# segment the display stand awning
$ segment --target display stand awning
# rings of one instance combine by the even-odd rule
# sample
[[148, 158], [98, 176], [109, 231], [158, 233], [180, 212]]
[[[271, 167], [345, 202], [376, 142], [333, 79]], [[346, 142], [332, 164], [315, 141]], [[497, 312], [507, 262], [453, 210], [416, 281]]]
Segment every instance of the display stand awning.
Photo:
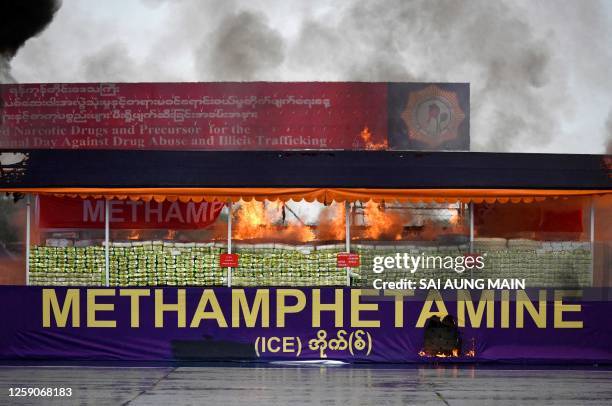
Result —
[[540, 201], [550, 198], [562, 198], [612, 194], [612, 190], [593, 190], [499, 189], [381, 189], [337, 188], [333, 189], [301, 188], [155, 188], [132, 189], [94, 188], [21, 188], [9, 190], [14, 192], [50, 195], [61, 197], [107, 199], [155, 201], [159, 202], [167, 200], [172, 201], [229, 201], [236, 202], [241, 200], [300, 201], [304, 200], [310, 202], [317, 201], [321, 203], [365, 201], [430, 202], [449, 202], [478, 203], [487, 202], [512, 203]]
[[603, 155], [537, 154], [450, 152], [366, 151], [288, 151], [282, 152], [260, 151], [133, 151], [30, 150], [11, 152], [10, 164], [1, 163], [0, 191], [46, 194], [61, 196], [154, 200], [211, 200], [228, 201], [249, 200], [303, 200], [320, 202], [370, 200], [401, 201], [526, 202], [550, 198], [612, 194], [612, 157]]

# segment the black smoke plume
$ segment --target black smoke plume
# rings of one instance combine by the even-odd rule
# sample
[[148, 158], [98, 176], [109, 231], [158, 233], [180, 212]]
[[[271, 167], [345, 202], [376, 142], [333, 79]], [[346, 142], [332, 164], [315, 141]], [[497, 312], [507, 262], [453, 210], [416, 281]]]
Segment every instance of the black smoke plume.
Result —
[[62, 3], [58, 0], [2, 0], [0, 3], [0, 82], [7, 81], [12, 81], [9, 72], [9, 61], [17, 52], [22, 45], [30, 38], [42, 32], [45, 28], [52, 20], [55, 13], [59, 8]]

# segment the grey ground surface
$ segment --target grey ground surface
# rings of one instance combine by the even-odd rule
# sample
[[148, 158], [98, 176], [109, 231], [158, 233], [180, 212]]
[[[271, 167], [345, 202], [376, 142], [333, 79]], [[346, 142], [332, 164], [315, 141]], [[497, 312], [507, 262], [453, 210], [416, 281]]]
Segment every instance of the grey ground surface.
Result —
[[[228, 367], [224, 366], [131, 368], [127, 367], [30, 367], [0, 366], [0, 404], [25, 404], [46, 405], [50, 404], [137, 405], [264, 405], [271, 406], [288, 404], [343, 405], [571, 405], [612, 405], [612, 370], [599, 368], [585, 369], [495, 369], [475, 367], [416, 367], [412, 368], [326, 367], [315, 366], [303, 367]], [[69, 398], [17, 398], [8, 396], [8, 387], [72, 387], [73, 395]]]

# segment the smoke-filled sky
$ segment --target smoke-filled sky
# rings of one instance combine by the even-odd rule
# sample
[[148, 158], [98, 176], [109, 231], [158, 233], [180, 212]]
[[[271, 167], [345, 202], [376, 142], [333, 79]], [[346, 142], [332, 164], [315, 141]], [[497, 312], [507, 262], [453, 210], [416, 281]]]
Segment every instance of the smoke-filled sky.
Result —
[[27, 41], [10, 62], [11, 74], [17, 82], [146, 81], [214, 81], [225, 80], [306, 81], [430, 81], [471, 82], [471, 125], [472, 149], [488, 151], [602, 153], [612, 134], [612, 0], [493, 0], [425, 0], [349, 1], [319, 0], [300, 1], [281, 0], [64, 0], [54, 19], [42, 34]]

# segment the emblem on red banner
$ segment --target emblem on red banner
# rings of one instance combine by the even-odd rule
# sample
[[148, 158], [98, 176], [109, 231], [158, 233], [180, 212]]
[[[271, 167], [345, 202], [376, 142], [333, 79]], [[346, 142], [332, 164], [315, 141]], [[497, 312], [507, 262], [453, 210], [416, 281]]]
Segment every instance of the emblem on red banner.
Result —
[[435, 85], [430, 85], [419, 91], [411, 93], [405, 108], [401, 116], [409, 130], [409, 138], [419, 141], [433, 148], [437, 147], [447, 141], [457, 138], [459, 126], [465, 118], [465, 113], [461, 110], [457, 94], [451, 91], [446, 91]]
[[354, 253], [338, 253], [337, 256], [337, 268], [351, 267], [352, 268], [360, 266], [360, 259], [358, 254]]
[[220, 255], [220, 267], [224, 268], [231, 267], [238, 267], [239, 261], [239, 255], [237, 254], [229, 254], [225, 253]]

